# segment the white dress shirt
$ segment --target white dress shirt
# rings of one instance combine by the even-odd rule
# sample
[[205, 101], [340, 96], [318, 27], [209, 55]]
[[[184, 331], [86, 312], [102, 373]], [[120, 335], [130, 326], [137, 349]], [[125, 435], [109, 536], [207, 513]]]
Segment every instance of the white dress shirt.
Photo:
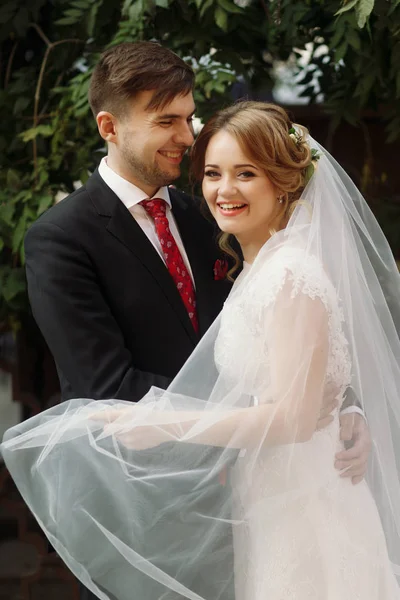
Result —
[[[165, 259], [162, 250], [161, 244], [157, 235], [154, 222], [140, 202], [149, 199], [147, 194], [135, 185], [125, 179], [112, 170], [107, 163], [107, 156], [101, 160], [99, 167], [99, 174], [107, 185], [117, 196], [130, 212], [149, 240], [165, 264]], [[194, 284], [193, 275], [189, 261], [172, 212], [172, 207], [168, 187], [164, 186], [158, 190], [152, 198], [159, 198], [165, 200], [166, 204], [166, 216], [168, 220], [170, 230], [176, 242], [185, 264]]]

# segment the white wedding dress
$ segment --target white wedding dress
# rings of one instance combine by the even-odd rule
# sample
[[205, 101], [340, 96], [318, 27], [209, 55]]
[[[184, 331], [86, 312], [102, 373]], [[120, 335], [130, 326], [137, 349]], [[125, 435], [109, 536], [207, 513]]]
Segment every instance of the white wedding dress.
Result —
[[[317, 170], [306, 187], [286, 227], [272, 236], [236, 281], [222, 311], [166, 391], [152, 387], [138, 405], [117, 398], [101, 401], [79, 398], [57, 405], [8, 430], [0, 450], [18, 489], [54, 548], [82, 583], [103, 600], [400, 600], [400, 488], [400, 277], [393, 255], [372, 213], [351, 180], [326, 150], [310, 138], [308, 143], [322, 155]], [[335, 454], [344, 447], [340, 441], [339, 408], [328, 428], [315, 432], [322, 398], [331, 394], [334, 386], [340, 403], [352, 393], [364, 409], [372, 441], [367, 479], [355, 486], [334, 468]], [[220, 474], [228, 472], [227, 484], [222, 487]]]
[[[353, 486], [350, 478], [341, 478], [334, 466], [334, 455], [344, 447], [339, 437], [339, 408], [331, 425], [313, 435], [308, 442], [258, 450], [256, 457], [243, 451], [232, 470], [232, 482], [234, 502], [234, 540], [236, 600], [399, 600], [400, 591], [389, 561], [385, 539], [376, 505], [366, 482]], [[322, 300], [328, 320], [329, 346], [325, 382], [337, 384], [340, 402], [350, 381], [351, 365], [342, 323], [342, 316], [335, 291], [317, 260], [296, 249], [282, 248], [246, 282], [246, 276], [252, 268], [247, 264], [237, 283], [240, 291], [228, 298], [222, 313], [221, 326], [216, 344], [216, 363], [234, 379], [242, 372], [243, 354], [251, 348], [252, 358], [246, 353], [246, 375], [251, 383], [256, 403], [264, 387], [270, 387], [271, 375], [262, 367], [270, 363], [270, 348], [260, 316], [260, 304], [267, 315], [275, 302], [281, 302], [280, 294], [290, 292], [291, 299], [304, 296], [311, 304]], [[253, 373], [249, 373], [249, 364], [253, 364]]]

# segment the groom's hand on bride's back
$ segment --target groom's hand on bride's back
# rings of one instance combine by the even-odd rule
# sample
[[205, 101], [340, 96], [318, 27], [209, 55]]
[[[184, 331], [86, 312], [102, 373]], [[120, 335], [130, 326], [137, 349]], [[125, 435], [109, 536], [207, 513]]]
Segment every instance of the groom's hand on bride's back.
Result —
[[347, 442], [347, 449], [336, 454], [335, 467], [341, 471], [340, 477], [351, 477], [353, 485], [359, 483], [365, 476], [372, 443], [368, 426], [365, 417], [356, 412], [346, 414], [340, 414], [340, 437], [342, 441]]
[[[353, 485], [361, 482], [365, 476], [371, 447], [371, 439], [369, 429], [364, 416], [356, 412], [340, 414], [340, 438], [343, 442], [347, 442], [347, 448], [336, 454], [335, 459], [335, 468], [341, 471], [340, 477], [351, 477]], [[317, 425], [317, 429], [322, 429], [329, 425], [333, 420], [332, 412], [338, 407], [338, 400], [337, 400], [339, 389], [333, 384], [328, 384], [325, 390], [324, 398]]]

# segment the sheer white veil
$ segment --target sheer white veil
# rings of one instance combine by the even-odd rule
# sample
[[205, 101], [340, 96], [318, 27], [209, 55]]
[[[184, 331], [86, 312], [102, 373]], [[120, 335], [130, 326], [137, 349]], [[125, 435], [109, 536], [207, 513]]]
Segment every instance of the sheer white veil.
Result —
[[[160, 599], [225, 600], [234, 598], [233, 538], [260, 509], [278, 515], [282, 506], [294, 498], [304, 502], [317, 490], [328, 487], [334, 495], [339, 476], [332, 466], [340, 431], [336, 420], [328, 430], [312, 435], [317, 413], [311, 408], [319, 405], [329, 377], [336, 382], [338, 397], [359, 404], [365, 413], [373, 443], [367, 481], [378, 508], [393, 570], [400, 575], [400, 278], [391, 250], [375, 218], [353, 182], [334, 159], [311, 137], [307, 141], [322, 154], [317, 167], [286, 227], [267, 242], [252, 265], [239, 276], [221, 313], [166, 392], [153, 387], [137, 406], [118, 400], [96, 401], [76, 399], [54, 407], [7, 431], [0, 450], [15, 483], [53, 546], [74, 574], [102, 600]], [[272, 454], [280, 459], [279, 475], [287, 485], [277, 484], [276, 476], [266, 468], [265, 481], [271, 481], [271, 494], [267, 484], [261, 495], [254, 493], [260, 479], [260, 467]], [[330, 536], [320, 536], [321, 554], [327, 579], [335, 576], [339, 567], [332, 557]], [[280, 437], [275, 418], [280, 410], [284, 436]], [[109, 408], [125, 408], [116, 420]], [[321, 365], [315, 361], [315, 348], [321, 349]], [[105, 429], [100, 414], [113, 423]], [[258, 410], [266, 404], [273, 409], [265, 414]], [[167, 432], [162, 444], [157, 443], [160, 432]], [[232, 430], [229, 423], [239, 415], [240, 419]], [[333, 469], [323, 460], [326, 449]], [[314, 452], [316, 435], [322, 452]], [[240, 497], [241, 511], [235, 508]]]

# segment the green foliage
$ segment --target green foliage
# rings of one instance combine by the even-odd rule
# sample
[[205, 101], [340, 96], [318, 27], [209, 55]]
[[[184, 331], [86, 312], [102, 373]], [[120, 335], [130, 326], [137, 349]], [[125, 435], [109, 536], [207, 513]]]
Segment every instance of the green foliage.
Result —
[[400, 136], [399, 121], [400, 105], [400, 3], [396, 0], [318, 0], [314, 2], [293, 3], [288, 0], [277, 0], [270, 3], [272, 13], [279, 9], [280, 24], [275, 25], [272, 37], [274, 46], [273, 55], [287, 47], [287, 56], [294, 48], [303, 49], [308, 42], [312, 42], [310, 68], [304, 72], [301, 82], [306, 88], [303, 95], [314, 102], [319, 92], [323, 94], [325, 110], [332, 116], [331, 125], [333, 131], [343, 119], [356, 126], [361, 122], [363, 112], [367, 109], [379, 112], [381, 117], [386, 120], [388, 139], [393, 141]]
[[343, 118], [352, 123], [359, 123], [363, 110], [381, 107], [388, 123], [388, 139], [396, 139], [400, 130], [400, 2], [396, 0], [307, 0], [300, 2], [288, 0], [125, 0], [4, 0], [0, 8], [0, 105], [3, 113], [0, 122], [0, 323], [13, 322], [27, 307], [24, 273], [23, 239], [27, 229], [35, 219], [53, 204], [58, 193], [72, 191], [76, 182], [84, 182], [104, 151], [86, 99], [90, 76], [102, 50], [120, 42], [153, 39], [161, 41], [191, 63], [196, 71], [196, 100], [199, 116], [206, 119], [217, 109], [231, 101], [231, 87], [240, 75], [254, 89], [272, 87], [272, 61], [289, 59], [295, 48], [302, 49], [312, 42], [311, 66], [304, 74], [305, 95], [314, 101], [319, 87], [335, 127]]

